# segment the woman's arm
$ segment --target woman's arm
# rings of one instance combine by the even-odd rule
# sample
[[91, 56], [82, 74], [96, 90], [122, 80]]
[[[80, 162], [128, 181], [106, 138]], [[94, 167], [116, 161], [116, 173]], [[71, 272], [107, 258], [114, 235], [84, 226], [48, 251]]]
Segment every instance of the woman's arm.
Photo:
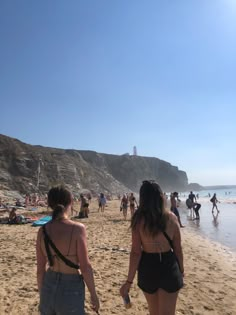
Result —
[[99, 302], [96, 291], [92, 267], [88, 256], [87, 244], [86, 231], [84, 225], [80, 224], [78, 227], [77, 249], [77, 256], [82, 274], [87, 287], [90, 293], [91, 297], [92, 304], [95, 311], [98, 311], [99, 307]]
[[128, 275], [127, 279], [129, 282], [133, 282], [134, 277], [138, 267], [141, 256], [141, 240], [139, 230], [138, 228], [134, 228], [136, 229], [132, 231], [132, 246], [130, 254], [129, 267]]
[[140, 236], [139, 229], [137, 226], [132, 232], [132, 246], [130, 254], [129, 267], [127, 279], [125, 283], [122, 286], [120, 290], [120, 293], [123, 297], [127, 295], [129, 291], [131, 285], [135, 276], [135, 274], [138, 268], [139, 263], [141, 256], [142, 249], [141, 248], [141, 240]]
[[183, 254], [181, 242], [181, 236], [179, 224], [178, 224], [176, 220], [174, 235], [173, 238], [173, 249], [178, 261], [180, 269], [181, 272], [184, 273], [184, 269]]
[[45, 257], [41, 247], [42, 229], [40, 228], [37, 235], [36, 250], [37, 268], [37, 279], [38, 289], [40, 293], [41, 287], [42, 289], [42, 284], [46, 268], [47, 259]]

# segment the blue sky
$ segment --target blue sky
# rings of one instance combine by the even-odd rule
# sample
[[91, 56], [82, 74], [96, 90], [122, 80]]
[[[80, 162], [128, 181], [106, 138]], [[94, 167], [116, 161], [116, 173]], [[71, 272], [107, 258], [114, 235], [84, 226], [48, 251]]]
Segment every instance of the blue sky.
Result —
[[236, 184], [236, 148], [235, 144], [236, 126], [236, 6], [235, 0], [150, 0], [146, 1], [132, 0], [73, 0], [67, 1], [49, 0], [1, 0], [0, 5], [0, 104], [1, 116], [0, 133], [13, 137], [30, 144], [62, 148], [85, 149], [114, 154], [131, 153], [135, 144], [139, 155], [156, 157], [165, 160], [187, 172], [189, 182], [197, 182], [203, 185]]

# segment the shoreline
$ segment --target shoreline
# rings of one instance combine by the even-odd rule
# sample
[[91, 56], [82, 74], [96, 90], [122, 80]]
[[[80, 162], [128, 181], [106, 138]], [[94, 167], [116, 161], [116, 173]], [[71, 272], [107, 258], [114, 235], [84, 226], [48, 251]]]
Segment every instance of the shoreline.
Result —
[[[221, 245], [219, 242], [213, 241], [202, 235], [196, 233], [187, 229], [182, 232], [182, 239], [186, 270], [186, 283], [187, 285], [180, 294], [180, 298], [179, 305], [183, 304], [180, 308], [181, 314], [219, 314], [236, 315], [236, 303], [235, 299], [236, 289], [236, 254], [229, 247]], [[194, 309], [194, 311], [185, 312], [188, 304], [190, 310]], [[195, 303], [192, 303], [193, 295], [195, 299]], [[194, 305], [197, 301], [198, 306]], [[194, 295], [191, 294], [195, 291]]]
[[[127, 277], [131, 239], [129, 228], [130, 220], [124, 221], [120, 212], [118, 200], [109, 201], [103, 216], [97, 212], [97, 203], [94, 199], [90, 207], [89, 219], [80, 220], [85, 224], [87, 232], [89, 256], [94, 270], [95, 281], [101, 305], [100, 314], [105, 315], [120, 315], [126, 313], [130, 315], [148, 315], [146, 302], [141, 291], [137, 286], [136, 277], [130, 292], [132, 307], [126, 311], [119, 293], [120, 286]], [[236, 303], [235, 299], [236, 291], [236, 254], [228, 250], [228, 248], [201, 235], [187, 227], [181, 229], [185, 266], [185, 285], [179, 294], [176, 315], [217, 315], [221, 314], [228, 315], [236, 315]], [[38, 228], [28, 225], [2, 225], [0, 237], [0, 265], [2, 271], [0, 275], [0, 313], [14, 315], [19, 314], [32, 315], [37, 314], [38, 300], [38, 295], [36, 283], [36, 273], [35, 242]], [[94, 312], [90, 309], [89, 296], [86, 290], [86, 315], [94, 315]], [[31, 213], [35, 215], [43, 208]]]

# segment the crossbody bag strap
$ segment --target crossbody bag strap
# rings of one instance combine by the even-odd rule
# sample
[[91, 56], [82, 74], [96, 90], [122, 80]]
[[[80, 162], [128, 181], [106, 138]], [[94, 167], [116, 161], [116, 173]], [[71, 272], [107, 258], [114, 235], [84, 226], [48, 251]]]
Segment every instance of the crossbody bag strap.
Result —
[[50, 267], [54, 266], [53, 265], [53, 259], [50, 249], [49, 244], [45, 236], [45, 230], [46, 232], [45, 227], [46, 226], [43, 226], [44, 238], [44, 242], [47, 255]]
[[168, 241], [170, 246], [177, 261], [179, 267], [180, 269], [180, 265], [177, 257], [174, 251], [173, 244], [173, 242], [169, 236], [165, 231], [162, 231], [163, 235], [165, 236]]
[[163, 235], [165, 236], [168, 241], [171, 248], [173, 249], [173, 242], [170, 238], [168, 234], [164, 231], [162, 231]]
[[[46, 229], [45, 225], [43, 225], [44, 238], [45, 242], [45, 246], [49, 262], [50, 266], [54, 265], [53, 264], [52, 257], [49, 246], [50, 245], [51, 247], [55, 252], [60, 259], [68, 266], [75, 269], [80, 269], [80, 267], [79, 265], [74, 263], [65, 257], [57, 248], [53, 242], [48, 235]], [[47, 249], [48, 247], [48, 251]], [[51, 258], [51, 262], [50, 260]]]

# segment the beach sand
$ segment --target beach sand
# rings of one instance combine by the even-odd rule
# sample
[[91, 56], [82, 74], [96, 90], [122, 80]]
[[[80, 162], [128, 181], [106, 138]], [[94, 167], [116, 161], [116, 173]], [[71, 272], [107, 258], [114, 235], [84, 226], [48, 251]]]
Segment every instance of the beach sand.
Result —
[[[141, 291], [138, 287], [135, 280], [130, 292], [132, 307], [126, 311], [119, 293], [119, 288], [127, 277], [131, 237], [129, 229], [130, 220], [124, 221], [119, 210], [119, 201], [108, 201], [104, 215], [97, 212], [97, 204], [95, 200], [91, 205], [89, 219], [80, 220], [85, 224], [87, 230], [89, 254], [94, 271], [96, 285], [101, 304], [100, 315], [120, 314], [141, 315], [148, 315], [147, 305]], [[236, 315], [236, 254], [230, 252], [227, 248], [212, 242], [200, 235], [194, 233], [188, 227], [181, 229], [185, 263], [185, 285], [179, 295], [176, 314], [197, 315], [207, 314], [216, 315]], [[38, 228], [28, 225], [1, 225], [0, 242], [0, 314], [22, 314], [27, 315], [37, 314], [39, 297], [36, 284], [36, 269], [35, 244]], [[90, 315], [95, 314], [90, 308], [89, 299], [90, 294], [86, 293], [86, 314]], [[43, 215], [42, 211], [47, 210], [41, 208], [37, 211], [32, 211], [31, 216]]]

